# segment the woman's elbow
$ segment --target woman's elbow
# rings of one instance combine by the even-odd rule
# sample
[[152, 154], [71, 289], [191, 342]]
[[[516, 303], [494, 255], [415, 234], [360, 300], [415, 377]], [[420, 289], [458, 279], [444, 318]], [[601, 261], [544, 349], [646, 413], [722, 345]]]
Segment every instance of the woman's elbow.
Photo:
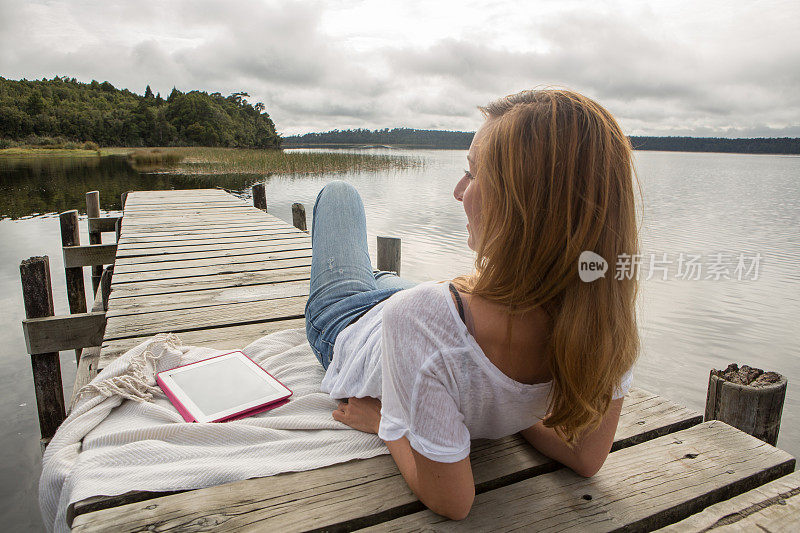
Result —
[[434, 511], [451, 520], [459, 521], [465, 519], [468, 515], [471, 509], [474, 499], [474, 497], [467, 502], [453, 504], [439, 511]]
[[575, 473], [583, 477], [588, 478], [592, 477], [600, 470], [603, 465], [605, 461], [606, 457], [603, 457], [602, 460], [591, 460], [582, 462], [574, 467], [573, 470]]
[[449, 499], [445, 501], [439, 501], [428, 505], [429, 509], [436, 513], [449, 519], [458, 521], [466, 518], [470, 511], [474, 501], [474, 491], [471, 495], [462, 497], [458, 499]]

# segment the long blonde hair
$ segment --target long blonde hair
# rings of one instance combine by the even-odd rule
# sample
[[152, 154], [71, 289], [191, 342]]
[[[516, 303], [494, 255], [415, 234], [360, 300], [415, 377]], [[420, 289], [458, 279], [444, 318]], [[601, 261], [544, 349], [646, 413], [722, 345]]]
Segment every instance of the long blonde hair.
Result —
[[[639, 354], [639, 343], [635, 312], [637, 275], [615, 278], [616, 259], [624, 254], [635, 256], [638, 250], [631, 144], [611, 114], [593, 100], [572, 91], [550, 89], [520, 92], [495, 101], [480, 109], [488, 119], [484, 127], [488, 129], [477, 151], [477, 182], [481, 195], [481, 223], [474, 273], [454, 279], [458, 289], [507, 306], [509, 315], [507, 335], [511, 347], [511, 317], [539, 307], [550, 318], [546, 357], [553, 383], [545, 426], [552, 427], [572, 447], [584, 430], [596, 429], [609, 407], [613, 391]], [[591, 282], [580, 281], [578, 270], [579, 255], [587, 249], [603, 257], [610, 264], [605, 276]]]

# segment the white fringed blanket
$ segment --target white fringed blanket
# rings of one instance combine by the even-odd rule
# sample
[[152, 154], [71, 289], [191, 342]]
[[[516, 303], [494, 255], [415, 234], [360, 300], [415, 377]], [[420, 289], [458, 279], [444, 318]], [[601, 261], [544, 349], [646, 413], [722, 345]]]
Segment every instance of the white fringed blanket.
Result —
[[319, 389], [324, 371], [312, 352], [302, 328], [272, 333], [248, 346], [242, 351], [294, 391], [290, 401], [281, 407], [242, 420], [224, 423], [186, 423], [155, 384], [154, 373], [226, 352], [206, 348], [182, 346], [177, 336], [161, 334], [129, 351], [104, 370], [87, 386], [70, 414], [47, 447], [39, 489], [40, 506], [48, 531], [69, 531], [65, 512], [72, 503], [97, 495], [118, 495], [132, 490], [165, 491], [200, 488], [240, 480], [293, 471], [303, 471], [360, 458], [367, 458], [387, 453], [387, 448], [377, 436], [356, 431], [334, 420], [331, 415], [337, 403]]

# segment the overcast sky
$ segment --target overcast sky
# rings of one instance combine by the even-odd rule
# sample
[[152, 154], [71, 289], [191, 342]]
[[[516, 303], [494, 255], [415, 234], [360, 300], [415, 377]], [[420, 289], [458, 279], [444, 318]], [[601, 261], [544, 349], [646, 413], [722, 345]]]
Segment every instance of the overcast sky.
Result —
[[147, 84], [165, 97], [174, 86], [183, 91], [197, 89], [225, 94], [246, 90], [252, 103], [262, 101], [283, 135], [333, 129], [398, 127], [475, 130], [483, 119], [475, 107], [500, 96], [524, 89], [550, 85], [567, 86], [595, 98], [616, 116], [627, 133], [637, 135], [758, 136], [800, 136], [800, 3], [796, 1], [570, 1], [358, 1], [210, 0], [60, 1], [0, 0], [0, 76], [10, 79], [70, 76], [86, 82], [96, 79], [142, 94]]

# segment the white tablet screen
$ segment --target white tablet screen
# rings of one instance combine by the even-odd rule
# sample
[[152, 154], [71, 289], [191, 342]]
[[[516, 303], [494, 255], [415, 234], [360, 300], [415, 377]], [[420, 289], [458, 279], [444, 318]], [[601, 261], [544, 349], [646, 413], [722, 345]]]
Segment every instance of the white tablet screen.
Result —
[[201, 365], [193, 365], [180, 372], [171, 373], [171, 377], [175, 382], [197, 406], [206, 415], [217, 413], [245, 404], [272, 394], [285, 393], [258, 376], [241, 359], [234, 357], [227, 358]]

